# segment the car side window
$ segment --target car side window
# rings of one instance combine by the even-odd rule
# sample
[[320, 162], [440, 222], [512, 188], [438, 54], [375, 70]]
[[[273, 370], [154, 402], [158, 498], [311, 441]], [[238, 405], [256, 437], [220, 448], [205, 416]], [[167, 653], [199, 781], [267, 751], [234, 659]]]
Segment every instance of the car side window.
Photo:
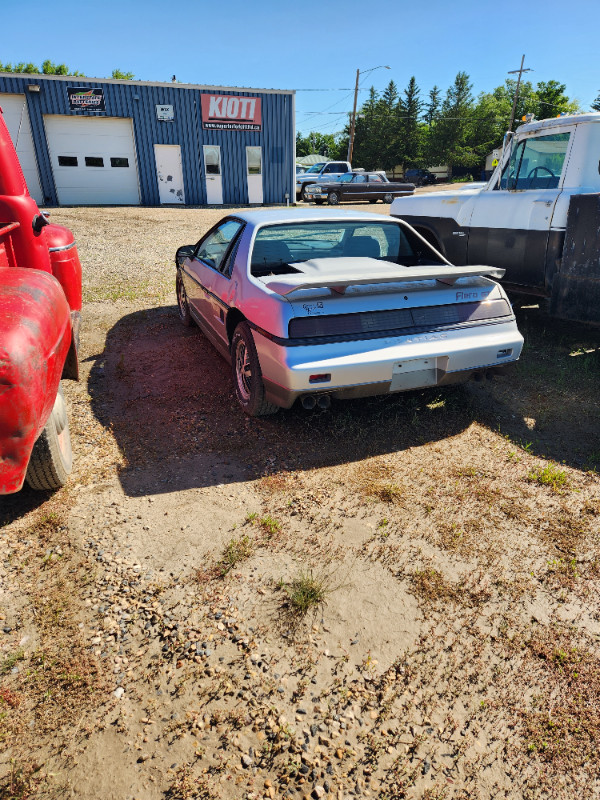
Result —
[[200, 243], [196, 256], [197, 258], [216, 270], [220, 270], [230, 244], [234, 237], [242, 229], [242, 223], [237, 220], [230, 219], [225, 221], [220, 225]]
[[233, 241], [226, 257], [222, 262], [220, 270], [226, 277], [230, 278], [232, 273], [239, 246], [242, 236], [243, 226], [241, 226]]
[[372, 183], [383, 183], [383, 180], [381, 176], [377, 175], [373, 175], [369, 176], [369, 182]]
[[367, 176], [363, 175], [357, 175], [355, 181], [355, 182], [359, 183], [363, 183], [367, 182]]
[[345, 175], [340, 176], [339, 181], [341, 183], [351, 182], [354, 178], [353, 174], [349, 173], [343, 174]]

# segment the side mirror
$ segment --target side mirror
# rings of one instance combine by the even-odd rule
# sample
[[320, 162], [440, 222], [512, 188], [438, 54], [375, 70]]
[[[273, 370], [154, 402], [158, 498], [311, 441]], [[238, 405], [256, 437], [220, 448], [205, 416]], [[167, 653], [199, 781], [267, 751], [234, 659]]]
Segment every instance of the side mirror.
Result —
[[35, 234], [39, 234], [43, 228], [45, 226], [49, 224], [48, 220], [47, 220], [43, 214], [38, 214], [33, 217], [32, 224], [32, 228]]

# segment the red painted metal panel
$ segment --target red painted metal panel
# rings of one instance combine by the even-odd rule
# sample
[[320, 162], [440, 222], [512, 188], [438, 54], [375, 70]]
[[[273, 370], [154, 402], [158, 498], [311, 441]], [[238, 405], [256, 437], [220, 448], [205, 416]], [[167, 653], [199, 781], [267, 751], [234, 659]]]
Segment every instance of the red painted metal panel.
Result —
[[54, 277], [41, 271], [17, 268], [3, 268], [0, 272], [0, 494], [18, 491], [23, 483], [33, 445], [46, 423], [52, 409], [58, 388], [63, 366], [71, 341], [71, 330], [69, 308], [62, 288]]

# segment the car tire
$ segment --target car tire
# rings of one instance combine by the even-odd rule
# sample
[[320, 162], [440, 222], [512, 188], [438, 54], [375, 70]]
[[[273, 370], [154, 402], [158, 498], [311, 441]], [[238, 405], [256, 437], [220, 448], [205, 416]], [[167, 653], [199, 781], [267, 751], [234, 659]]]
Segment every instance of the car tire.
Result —
[[391, 204], [393, 200], [393, 195], [390, 193], [388, 193], [384, 195], [383, 200], [384, 203]]
[[176, 280], [176, 291], [179, 317], [183, 325], [187, 327], [191, 326], [193, 322], [189, 308], [189, 304], [187, 296], [180, 271], [178, 269]]
[[236, 328], [231, 341], [231, 359], [234, 387], [237, 400], [244, 412], [251, 417], [258, 417], [276, 413], [279, 410], [277, 406], [265, 400], [264, 395], [264, 387], [260, 365], [251, 330], [247, 322], [240, 322]]
[[338, 205], [340, 201], [340, 196], [338, 192], [330, 192], [328, 196], [328, 204], [331, 205]]
[[44, 491], [55, 490], [65, 485], [72, 468], [73, 459], [67, 412], [61, 386], [59, 386], [52, 411], [45, 427], [35, 443], [29, 463], [26, 478], [28, 484], [32, 489]]

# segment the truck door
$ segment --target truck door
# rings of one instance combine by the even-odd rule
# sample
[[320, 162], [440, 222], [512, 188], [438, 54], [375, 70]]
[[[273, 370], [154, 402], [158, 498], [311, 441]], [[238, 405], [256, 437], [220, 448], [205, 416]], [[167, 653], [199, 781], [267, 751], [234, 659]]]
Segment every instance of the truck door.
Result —
[[468, 263], [492, 265], [506, 269], [505, 281], [516, 284], [544, 288], [546, 256], [554, 207], [561, 192], [570, 141], [573, 130], [561, 127], [560, 133], [546, 133], [529, 136], [516, 143], [510, 159], [503, 171], [499, 185], [495, 183], [482, 191], [473, 205], [468, 244]]

